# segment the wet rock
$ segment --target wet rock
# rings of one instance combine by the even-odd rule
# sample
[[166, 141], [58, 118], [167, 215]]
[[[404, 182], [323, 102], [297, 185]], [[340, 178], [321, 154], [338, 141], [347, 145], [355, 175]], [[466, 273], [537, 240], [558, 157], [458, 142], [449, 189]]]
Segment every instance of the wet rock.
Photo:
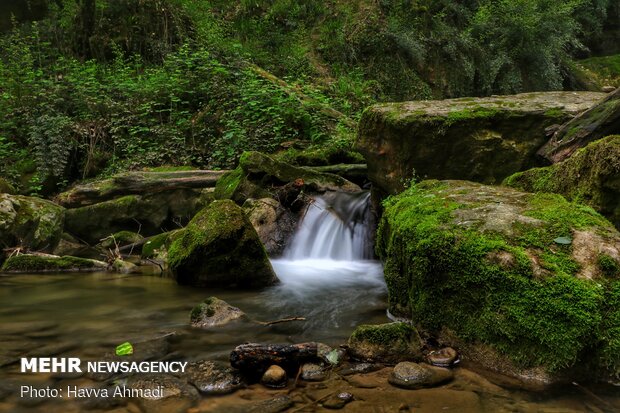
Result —
[[308, 381], [323, 381], [329, 377], [329, 371], [317, 364], [311, 363], [307, 363], [302, 366], [301, 373], [301, 379]]
[[125, 274], [134, 273], [139, 271], [138, 266], [130, 262], [119, 259], [115, 259], [112, 265], [112, 269], [116, 272], [123, 274]]
[[260, 288], [274, 284], [278, 281], [264, 248], [256, 232], [240, 207], [230, 200], [214, 202], [199, 212], [184, 229], [180, 231], [168, 251], [169, 265], [178, 283], [202, 287], [219, 287]]
[[417, 389], [427, 387], [433, 387], [453, 379], [453, 373], [448, 369], [410, 362], [401, 362], [395, 366], [388, 379], [389, 383], [401, 388], [410, 389]]
[[[135, 390], [142, 391], [144, 396], [133, 397], [134, 399], [143, 410], [151, 413], [184, 413], [198, 401], [200, 397], [197, 390], [186, 382], [173, 376], [167, 375], [139, 375], [130, 378], [127, 383], [126, 388], [130, 390]], [[145, 391], [148, 390], [154, 395], [153, 391], [161, 389], [161, 394], [157, 393], [156, 397], [146, 397]]]
[[451, 347], [447, 347], [442, 349], [430, 352], [427, 357], [427, 360], [431, 365], [439, 367], [444, 367], [446, 368], [452, 366], [457, 361], [458, 357], [458, 352]]
[[286, 387], [287, 383], [287, 376], [285, 370], [280, 367], [281, 366], [273, 365], [266, 370], [261, 379], [261, 383], [267, 387], [276, 388], [281, 388]]
[[341, 392], [329, 398], [324, 402], [322, 404], [323, 407], [329, 409], [333, 409], [335, 410], [344, 408], [344, 406], [353, 400], [353, 394], [346, 392]]
[[255, 229], [269, 256], [275, 256], [282, 253], [294, 231], [296, 226], [296, 220], [292, 213], [281, 205], [278, 201], [272, 198], [262, 198], [260, 199], [248, 199], [243, 203], [243, 208]]
[[213, 395], [230, 394], [245, 385], [241, 376], [236, 370], [218, 363], [210, 361], [200, 361], [187, 364], [186, 376], [189, 382], [195, 386], [202, 394]]
[[356, 374], [363, 374], [373, 372], [378, 370], [382, 368], [382, 366], [377, 364], [371, 363], [351, 363], [344, 366], [339, 372], [340, 375], [344, 376]]
[[420, 360], [422, 357], [420, 338], [415, 328], [407, 323], [391, 323], [379, 325], [359, 325], [348, 340], [348, 351], [352, 358], [363, 361], [393, 363], [405, 360]]
[[190, 314], [190, 324], [192, 327], [203, 328], [207, 328], [224, 325], [236, 320], [241, 319], [245, 317], [245, 313], [238, 308], [230, 305], [224, 301], [214, 297], [210, 297], [195, 307]]

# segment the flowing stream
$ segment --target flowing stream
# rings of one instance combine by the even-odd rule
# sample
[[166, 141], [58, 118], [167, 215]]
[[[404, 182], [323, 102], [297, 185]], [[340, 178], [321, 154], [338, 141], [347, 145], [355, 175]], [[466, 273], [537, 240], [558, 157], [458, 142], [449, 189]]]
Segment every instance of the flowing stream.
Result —
[[[29, 400], [16, 397], [18, 385], [59, 386], [74, 383], [83, 386], [96, 386], [101, 384], [88, 377], [75, 377], [50, 374], [20, 374], [17, 359], [24, 356], [62, 356], [96, 360], [108, 356], [118, 344], [127, 341], [152, 343], [148, 350], [156, 357], [179, 358], [190, 361], [206, 359], [226, 361], [231, 349], [244, 342], [288, 343], [318, 341], [334, 346], [344, 343], [356, 325], [388, 322], [385, 312], [387, 295], [381, 263], [372, 259], [372, 224], [367, 193], [353, 194], [334, 194], [318, 197], [308, 208], [293, 239], [281, 258], [272, 260], [273, 267], [281, 281], [279, 285], [258, 292], [200, 289], [177, 285], [170, 277], [151, 275], [85, 274], [7, 275], [0, 278], [0, 412], [46, 412], [91, 411], [94, 406], [82, 403], [66, 405], [57, 400]], [[603, 412], [620, 411], [620, 395], [616, 389], [598, 386], [562, 388], [550, 393], [530, 393], [517, 389], [503, 388], [461, 367], [451, 384], [440, 388], [413, 392], [394, 388], [387, 384], [387, 369], [367, 375], [360, 387], [353, 387], [350, 391], [366, 404], [351, 403], [343, 411], [399, 411], [399, 405], [414, 403], [416, 412], [446, 411], [452, 405], [459, 412]], [[253, 320], [267, 321], [290, 317], [305, 317], [306, 321], [263, 326], [247, 321], [208, 330], [193, 329], [188, 326], [190, 309], [208, 296], [216, 296], [241, 309]], [[272, 398], [278, 394], [257, 384], [231, 395], [218, 398], [203, 398], [197, 411], [247, 411], [231, 408], [248, 401]], [[309, 384], [295, 391], [313, 397], [332, 390], [329, 386], [351, 386], [350, 382], [341, 379], [330, 384]], [[104, 404], [94, 411], [137, 411]]]

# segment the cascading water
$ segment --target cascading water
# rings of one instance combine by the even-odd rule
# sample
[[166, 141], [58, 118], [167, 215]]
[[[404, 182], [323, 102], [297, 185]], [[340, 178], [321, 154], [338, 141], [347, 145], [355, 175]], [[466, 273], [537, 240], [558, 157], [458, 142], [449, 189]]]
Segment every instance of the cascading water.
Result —
[[309, 204], [288, 247], [281, 258], [272, 260], [273, 267], [281, 282], [279, 286], [266, 292], [268, 300], [274, 307], [278, 307], [283, 316], [302, 315], [307, 318], [302, 330], [311, 332], [311, 336], [316, 336], [318, 331], [342, 327], [350, 328], [370, 317], [368, 311], [384, 314], [386, 291], [381, 263], [372, 259], [372, 216], [369, 205], [370, 194], [366, 191], [354, 194], [333, 193], [314, 198]]
[[291, 260], [310, 259], [355, 260], [370, 259], [372, 255], [372, 246], [370, 236], [370, 228], [371, 214], [369, 206], [370, 192], [362, 192], [354, 194], [342, 193], [316, 198], [309, 205], [290, 246], [285, 253], [285, 258]]

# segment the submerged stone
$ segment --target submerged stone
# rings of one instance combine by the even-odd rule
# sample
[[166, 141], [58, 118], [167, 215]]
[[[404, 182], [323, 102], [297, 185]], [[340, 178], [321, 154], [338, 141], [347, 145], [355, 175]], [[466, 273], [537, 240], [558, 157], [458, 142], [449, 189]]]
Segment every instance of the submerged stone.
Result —
[[[474, 359], [485, 367], [526, 380], [534, 380], [547, 383], [565, 377], [572, 378], [590, 375], [603, 378], [620, 373], [620, 282], [617, 276], [609, 276], [610, 270], [620, 262], [620, 233], [606, 220], [589, 207], [571, 203], [558, 195], [526, 193], [503, 187], [495, 187], [462, 181], [425, 181], [415, 185], [403, 193], [384, 202], [385, 210], [378, 233], [377, 250], [384, 262], [390, 312], [395, 315], [411, 318], [426, 331], [440, 336], [441, 342], [459, 349], [465, 358]], [[559, 237], [571, 237], [571, 244], [564, 245], [554, 242]], [[579, 371], [578, 366], [589, 365], [590, 371]]]
[[219, 395], [231, 393], [245, 386], [243, 379], [238, 371], [218, 363], [210, 361], [201, 361], [197, 362], [189, 363], [186, 370], [188, 381], [196, 387], [202, 394], [211, 395]]
[[388, 379], [389, 383], [401, 388], [410, 389], [416, 389], [428, 387], [433, 387], [449, 381], [453, 379], [453, 373], [448, 369], [410, 362], [401, 362], [395, 366]]
[[203, 287], [222, 287], [259, 288], [275, 284], [278, 280], [272, 268], [264, 248], [256, 232], [240, 207], [230, 200], [214, 202], [198, 213], [184, 229], [179, 232], [168, 251], [169, 265], [178, 283]]

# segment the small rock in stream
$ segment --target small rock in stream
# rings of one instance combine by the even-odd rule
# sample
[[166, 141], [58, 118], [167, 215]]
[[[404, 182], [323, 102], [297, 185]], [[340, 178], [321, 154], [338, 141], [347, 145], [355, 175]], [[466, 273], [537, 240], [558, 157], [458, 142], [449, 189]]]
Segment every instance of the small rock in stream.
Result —
[[302, 366], [301, 373], [301, 379], [308, 381], [323, 381], [328, 378], [329, 372], [318, 364], [311, 363], [307, 363]]
[[207, 328], [224, 325], [234, 321], [245, 317], [245, 313], [238, 308], [230, 305], [224, 301], [214, 297], [209, 297], [192, 309], [190, 316], [190, 324], [192, 327], [203, 328]]
[[331, 409], [342, 409], [345, 405], [353, 400], [353, 394], [346, 392], [342, 392], [329, 398], [324, 402], [322, 404], [324, 408]]
[[261, 383], [267, 387], [276, 388], [281, 388], [286, 387], [287, 383], [287, 376], [285, 370], [280, 367], [281, 366], [273, 365], [266, 370], [261, 379]]
[[395, 386], [407, 389], [417, 389], [427, 387], [433, 387], [453, 379], [453, 372], [447, 369], [428, 365], [422, 363], [402, 362], [395, 366], [388, 379], [389, 383]]
[[382, 367], [381, 365], [372, 363], [351, 363], [344, 366], [339, 372], [340, 375], [344, 376], [356, 374], [363, 374], [373, 372], [381, 369]]
[[294, 405], [294, 403], [290, 396], [282, 396], [263, 401], [255, 405], [247, 411], [250, 413], [277, 413], [285, 411]]
[[196, 387], [201, 393], [209, 395], [221, 395], [231, 393], [241, 388], [245, 385], [241, 376], [238, 371], [218, 363], [210, 361], [200, 361], [191, 363], [187, 367], [186, 373], [188, 381]]
[[428, 361], [431, 365], [439, 367], [450, 367], [456, 363], [458, 358], [458, 354], [457, 351], [450, 347], [447, 347], [442, 349], [430, 352], [427, 358]]

